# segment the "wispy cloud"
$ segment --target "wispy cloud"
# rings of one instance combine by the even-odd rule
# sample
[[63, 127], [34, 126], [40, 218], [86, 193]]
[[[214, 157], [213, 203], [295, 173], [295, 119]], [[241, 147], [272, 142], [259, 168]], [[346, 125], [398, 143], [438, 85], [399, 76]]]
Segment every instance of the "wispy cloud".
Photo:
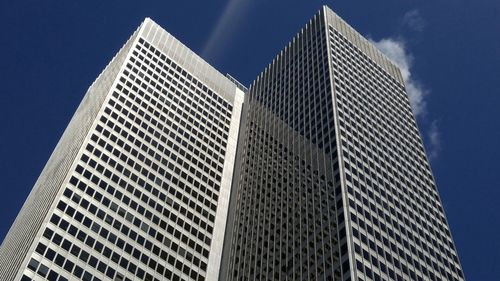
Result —
[[221, 52], [227, 42], [235, 30], [239, 20], [243, 17], [248, 8], [252, 1], [246, 0], [229, 0], [223, 12], [216, 25], [210, 34], [203, 48], [201, 53], [203, 57], [207, 58], [215, 56], [217, 53]]
[[431, 124], [431, 125], [428, 132], [428, 141], [429, 145], [428, 150], [428, 155], [431, 160], [434, 160], [438, 155], [441, 150], [441, 133], [439, 129], [437, 124], [437, 120], [434, 120]]
[[[423, 85], [419, 80], [415, 78], [412, 67], [414, 62], [414, 56], [410, 51], [402, 35], [383, 38], [377, 41], [370, 40], [377, 48], [399, 67], [406, 85], [406, 89], [410, 102], [411, 106], [416, 117], [428, 124], [429, 121], [425, 118], [427, 114], [427, 103], [426, 98], [430, 92], [428, 88]], [[424, 134], [427, 141], [427, 150], [429, 159], [433, 160], [437, 158], [442, 149], [441, 134], [437, 120], [432, 120], [430, 125]], [[426, 26], [426, 22], [418, 10], [411, 10], [403, 15], [402, 25], [409, 28], [412, 32], [422, 32]]]
[[424, 19], [421, 15], [419, 11], [415, 9], [407, 12], [404, 14], [402, 24], [407, 27], [414, 31], [421, 32], [423, 31], [426, 25], [426, 21]]
[[406, 45], [402, 38], [387, 37], [389, 38], [384, 38], [378, 41], [370, 41], [383, 53], [400, 68], [402, 76], [405, 81], [407, 92], [414, 114], [418, 117], [426, 114], [426, 102], [424, 98], [428, 92], [417, 79], [416, 80], [412, 74], [412, 66], [414, 58], [412, 54], [406, 49]]

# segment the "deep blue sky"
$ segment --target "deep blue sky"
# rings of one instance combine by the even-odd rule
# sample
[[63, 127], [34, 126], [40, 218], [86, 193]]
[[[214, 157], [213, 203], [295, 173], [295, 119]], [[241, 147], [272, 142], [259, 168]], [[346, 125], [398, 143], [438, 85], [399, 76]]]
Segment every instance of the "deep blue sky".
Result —
[[[323, 4], [327, 4], [362, 34], [376, 41], [386, 37], [405, 43], [406, 50], [413, 58], [411, 73], [425, 91], [426, 113], [417, 119], [429, 151], [437, 152], [432, 161], [432, 167], [464, 269], [467, 280], [500, 280], [500, 136], [500, 1], [467, 1], [463, 0], [417, 1], [398, 0], [304, 1], [235, 0], [229, 17], [223, 17], [228, 1], [19, 1], [0, 2], [0, 22], [2, 39], [0, 46], [0, 119], [3, 125], [0, 131], [0, 242], [4, 237], [88, 87], [145, 17], [150, 17], [224, 73], [228, 72], [245, 84], [249, 83]], [[415, 15], [411, 24], [404, 15]], [[436, 132], [433, 142], [430, 136], [431, 132]]]

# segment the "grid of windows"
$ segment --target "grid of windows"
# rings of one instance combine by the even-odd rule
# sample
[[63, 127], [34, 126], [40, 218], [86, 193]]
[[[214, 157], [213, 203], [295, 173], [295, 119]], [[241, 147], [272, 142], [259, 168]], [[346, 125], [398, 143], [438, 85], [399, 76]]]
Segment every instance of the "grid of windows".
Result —
[[[247, 89], [232, 78], [221, 75], [148, 18], [91, 87], [41, 176], [8, 237], [0, 259], [2, 279], [39, 280], [61, 281], [204, 280], [361, 280], [441, 280], [464, 281], [462, 270], [399, 70], [386, 58], [327, 7], [322, 8]], [[19, 255], [6, 261], [5, 253], [19, 249]], [[18, 264], [25, 264], [15, 274], [10, 267]]]
[[336, 228], [335, 215], [333, 211], [334, 197], [332, 193], [333, 181], [325, 173], [328, 160], [324, 157], [317, 159], [303, 158], [301, 151], [290, 147], [288, 143], [272, 133], [280, 130], [286, 138], [298, 140], [302, 138], [278, 120], [272, 120], [266, 110], [253, 105], [244, 160], [245, 171], [242, 175], [237, 203], [238, 207], [237, 223], [233, 244], [234, 250], [231, 258], [232, 266], [230, 279], [239, 280], [333, 280], [339, 276], [339, 272], [334, 272], [335, 264], [338, 260], [337, 237], [333, 230]]
[[329, 33], [334, 83], [339, 120], [340, 143], [348, 195], [350, 221], [352, 230], [358, 280], [461, 280], [463, 277], [451, 237], [432, 176], [403, 85], [399, 83], [338, 31], [329, 25]]
[[12, 227], [8, 233], [0, 248], [0, 280], [19, 280], [25, 267], [29, 261], [37, 241], [38, 235], [43, 228], [47, 218], [55, 201], [68, 176], [90, 129], [97, 115], [126, 59], [131, 48], [137, 38], [140, 28], [135, 32], [89, 88], [77, 109], [64, 133], [46, 164]]
[[[333, 277], [344, 280], [464, 280], [456, 252], [399, 70], [326, 6], [306, 26], [256, 79], [249, 89], [249, 106], [239, 191], [236, 203], [235, 235], [232, 241], [231, 264], [228, 275], [229, 280], [328, 280]], [[321, 177], [333, 177], [330, 185], [315, 184], [315, 174]], [[334, 257], [325, 265], [325, 249], [331, 250]], [[317, 241], [329, 241], [334, 244], [322, 243]]]
[[241, 175], [236, 206], [235, 226], [228, 279], [233, 280], [338, 280], [341, 276], [339, 238], [337, 228], [335, 192], [339, 176], [338, 163], [334, 146], [335, 134], [330, 86], [328, 82], [328, 59], [323, 21], [317, 15], [257, 79], [251, 86], [249, 92], [249, 105]]
[[212, 90], [143, 38], [139, 37], [131, 50], [91, 129], [62, 193], [24, 272], [23, 280], [42, 277], [51, 280], [81, 279], [91, 281], [110, 280], [205, 280], [208, 266], [231, 124], [233, 105]]

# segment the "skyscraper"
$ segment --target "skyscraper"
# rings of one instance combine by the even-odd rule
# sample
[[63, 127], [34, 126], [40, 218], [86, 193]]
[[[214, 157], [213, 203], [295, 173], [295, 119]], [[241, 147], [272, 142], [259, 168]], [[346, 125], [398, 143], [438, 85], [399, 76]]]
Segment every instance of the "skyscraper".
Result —
[[145, 20], [89, 89], [0, 248], [0, 280], [7, 280], [346, 280], [464, 280], [461, 268], [399, 69], [359, 34], [328, 8], [324, 6], [246, 89], [232, 77], [222, 75], [149, 19]]
[[148, 18], [147, 18], [89, 89], [49, 160], [2, 245], [0, 256], [0, 280], [117, 280], [217, 280], [229, 199], [243, 96], [243, 92], [229, 79], [218, 72]]
[[232, 229], [226, 239], [231, 248], [225, 253], [228, 264], [223, 275], [230, 280], [463, 280], [463, 274], [451, 236], [399, 69], [370, 43], [327, 7], [323, 7], [275, 58], [251, 84], [247, 97], [248, 111], [242, 132], [246, 133], [240, 154], [242, 164], [239, 184], [231, 203], [235, 213], [227, 223]]

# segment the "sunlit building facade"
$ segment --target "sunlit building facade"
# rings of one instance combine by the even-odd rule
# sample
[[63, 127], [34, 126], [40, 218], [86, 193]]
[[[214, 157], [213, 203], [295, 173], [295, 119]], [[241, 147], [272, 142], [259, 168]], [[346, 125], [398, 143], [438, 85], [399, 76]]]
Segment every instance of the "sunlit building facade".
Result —
[[0, 256], [0, 280], [217, 280], [230, 192], [243, 97], [243, 92], [232, 82], [214, 69], [151, 20], [147, 18], [89, 89], [33, 189], [2, 245]]

